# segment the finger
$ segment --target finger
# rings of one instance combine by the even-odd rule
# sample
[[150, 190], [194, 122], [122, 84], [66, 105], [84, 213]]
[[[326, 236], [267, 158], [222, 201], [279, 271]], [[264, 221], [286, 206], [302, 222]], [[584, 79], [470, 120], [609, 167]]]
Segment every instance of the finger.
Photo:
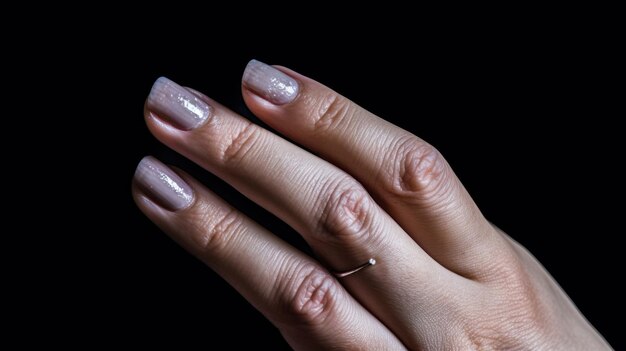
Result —
[[152, 157], [146, 157], [140, 163], [137, 169], [133, 186], [133, 194], [138, 207], [154, 222], [174, 239], [217, 272], [278, 327], [295, 349], [335, 349], [341, 347], [362, 348], [371, 344], [377, 349], [402, 348], [398, 340], [377, 320], [351, 297], [326, 270], [313, 260], [279, 239], [231, 207], [188, 176], [183, 180], [179, 175]]
[[[274, 68], [253, 60], [247, 66], [243, 81], [243, 97], [252, 112], [281, 133], [312, 150], [352, 175], [366, 187], [401, 226], [433, 257], [449, 269], [466, 276], [475, 276], [477, 268], [485, 257], [482, 253], [501, 242], [451, 169], [436, 149], [414, 135], [379, 118], [317, 82], [284, 68]], [[298, 87], [290, 89], [298, 93], [280, 92], [273, 80], [275, 76], [288, 76]]]
[[[151, 132], [164, 143], [228, 182], [244, 194], [278, 216], [299, 232], [328, 266], [337, 271], [349, 270], [373, 258], [379, 261], [377, 265], [363, 270], [342, 280], [351, 292], [392, 330], [405, 339], [419, 339], [420, 320], [429, 318], [429, 313], [435, 313], [432, 304], [432, 294], [437, 295], [442, 290], [455, 285], [449, 280], [454, 277], [435, 262], [381, 209], [358, 182], [336, 167], [277, 136], [255, 125], [211, 100], [204, 98], [199, 102], [210, 117], [194, 129], [187, 131], [175, 127], [168, 121], [181, 119], [183, 112], [175, 110], [182, 102], [196, 98], [171, 81], [160, 80], [156, 82], [146, 104], [146, 121]], [[420, 294], [406, 302], [404, 309], [390, 308], [392, 301], [401, 301], [413, 295], [417, 286], [423, 287]]]

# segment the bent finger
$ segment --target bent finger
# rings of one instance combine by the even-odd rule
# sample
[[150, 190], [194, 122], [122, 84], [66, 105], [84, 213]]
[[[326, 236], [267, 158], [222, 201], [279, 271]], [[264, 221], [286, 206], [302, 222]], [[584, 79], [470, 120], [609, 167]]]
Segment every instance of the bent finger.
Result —
[[[419, 326], [439, 311], [431, 305], [433, 297], [455, 285], [460, 278], [445, 269], [424, 252], [386, 212], [382, 210], [360, 183], [339, 168], [249, 121], [213, 100], [184, 88], [165, 78], [161, 78], [155, 83], [146, 103], [146, 121], [150, 130], [158, 139], [232, 185], [243, 194], [273, 213], [299, 232], [310, 245], [326, 266], [341, 272], [350, 270], [373, 258], [377, 261], [376, 266], [342, 279], [342, 283], [354, 297], [406, 343], [410, 346], [424, 340], [423, 330]], [[185, 121], [192, 120], [199, 115], [204, 116], [204, 122], [185, 130]], [[394, 301], [403, 300], [407, 296], [414, 296], [401, 309], [392, 307]], [[420, 294], [412, 295], [419, 286]]]
[[[253, 59], [247, 66], [242, 85], [244, 100], [253, 113], [280, 132], [338, 166], [361, 182], [383, 207], [427, 253], [449, 269], [465, 276], [477, 276], [477, 267], [482, 267], [484, 249], [492, 249], [503, 243], [500, 236], [494, 232], [445, 160], [434, 147], [412, 134], [374, 115], [320, 83], [284, 68], [268, 66]], [[293, 87], [289, 91], [279, 83], [288, 79], [275, 77], [288, 77]]]
[[188, 176], [178, 174], [154, 158], [146, 157], [139, 163], [133, 184], [133, 196], [140, 209], [155, 223], [175, 240], [217, 272], [278, 327], [291, 345], [297, 349], [333, 349], [341, 347], [385, 349], [404, 348], [394, 335], [347, 293], [341, 285], [317, 262], [281, 240], [236, 210]]

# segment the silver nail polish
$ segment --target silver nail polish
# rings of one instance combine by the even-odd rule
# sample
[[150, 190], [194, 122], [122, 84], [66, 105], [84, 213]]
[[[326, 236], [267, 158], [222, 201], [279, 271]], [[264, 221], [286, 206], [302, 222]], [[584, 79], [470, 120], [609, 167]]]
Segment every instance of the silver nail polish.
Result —
[[144, 192], [157, 204], [171, 211], [176, 211], [188, 207], [193, 200], [193, 189], [173, 171], [154, 157], [148, 156], [141, 160], [136, 170], [134, 177], [137, 182]]
[[146, 105], [148, 109], [158, 115], [158, 116], [167, 120], [176, 127], [185, 130], [190, 130], [196, 128], [204, 123], [210, 116], [212, 112], [212, 107], [207, 104], [189, 91], [163, 76], [155, 81], [147, 100]]
[[291, 102], [298, 95], [299, 87], [297, 81], [284, 73], [271, 66], [265, 64], [256, 60], [251, 60], [246, 67], [243, 76], [243, 84], [255, 93], [272, 103], [279, 105], [285, 104]]

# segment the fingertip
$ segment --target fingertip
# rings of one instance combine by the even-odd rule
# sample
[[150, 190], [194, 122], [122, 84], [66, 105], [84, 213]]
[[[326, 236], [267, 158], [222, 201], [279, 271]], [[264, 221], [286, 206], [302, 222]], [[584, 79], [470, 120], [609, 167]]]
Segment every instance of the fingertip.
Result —
[[148, 217], [151, 221], [156, 222], [165, 217], [169, 211], [165, 210], [152, 201], [149, 197], [145, 195], [138, 185], [134, 179], [131, 186], [131, 194], [136, 205], [142, 213]]
[[247, 107], [256, 115], [260, 114], [265, 115], [268, 113], [271, 113], [275, 115], [279, 114], [284, 108], [284, 106], [276, 105], [268, 101], [256, 94], [244, 85], [242, 85], [242, 96]]
[[242, 77], [242, 85], [251, 92], [259, 96], [269, 102], [275, 105], [285, 105], [290, 103], [296, 99], [300, 90], [300, 83], [295, 79], [289, 75], [273, 66], [271, 66], [256, 60], [252, 60], [247, 64]]

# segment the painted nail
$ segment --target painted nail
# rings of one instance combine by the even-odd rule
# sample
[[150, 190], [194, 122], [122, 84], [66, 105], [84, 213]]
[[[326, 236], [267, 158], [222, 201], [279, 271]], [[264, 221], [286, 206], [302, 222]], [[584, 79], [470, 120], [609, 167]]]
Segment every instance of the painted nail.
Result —
[[189, 91], [163, 76], [156, 80], [148, 97], [146, 104], [147, 108], [159, 116], [166, 119], [176, 127], [185, 130], [191, 130], [201, 125], [208, 119], [212, 112], [212, 108]]
[[297, 81], [284, 73], [270, 66], [256, 60], [251, 60], [246, 67], [243, 76], [243, 85], [258, 95], [272, 103], [279, 105], [285, 104], [290, 102], [297, 96], [299, 88]]
[[134, 177], [137, 183], [146, 194], [149, 197], [157, 204], [171, 211], [175, 211], [180, 210], [189, 206], [193, 199], [193, 193], [192, 188], [173, 171], [155, 158], [150, 156], [145, 156], [140, 162], [136, 170]]

